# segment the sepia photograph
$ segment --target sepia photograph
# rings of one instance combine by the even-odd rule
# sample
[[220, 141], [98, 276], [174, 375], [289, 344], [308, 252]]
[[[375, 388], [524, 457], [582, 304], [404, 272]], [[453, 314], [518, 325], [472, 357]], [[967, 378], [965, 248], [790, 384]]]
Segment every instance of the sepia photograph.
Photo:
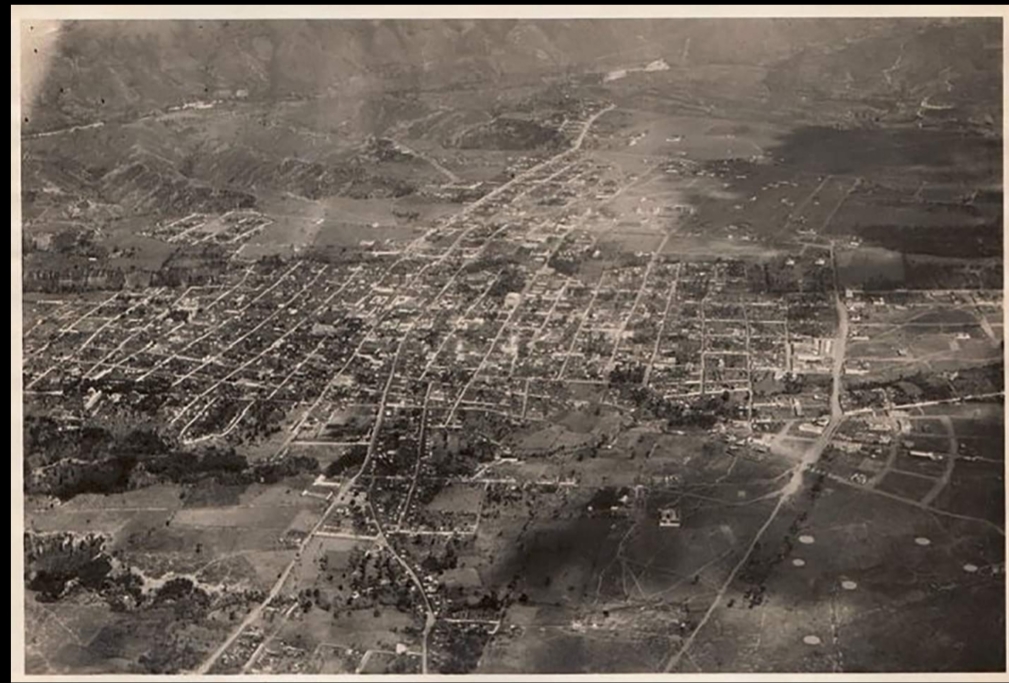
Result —
[[262, 17], [237, 9], [91, 7], [89, 13], [12, 6], [12, 676], [82, 676], [442, 676], [788, 674], [1006, 674], [1003, 22], [999, 6], [948, 16], [874, 16], [871, 7], [750, 17], [617, 6], [397, 7], [262, 8]]

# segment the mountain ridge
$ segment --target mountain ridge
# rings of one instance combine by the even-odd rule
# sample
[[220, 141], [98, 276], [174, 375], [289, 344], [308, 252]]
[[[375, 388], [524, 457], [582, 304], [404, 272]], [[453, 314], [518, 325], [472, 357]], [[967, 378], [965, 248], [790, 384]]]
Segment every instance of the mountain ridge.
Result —
[[[28, 134], [109, 119], [125, 119], [203, 99], [254, 99], [270, 101], [288, 98], [327, 96], [351, 97], [371, 89], [410, 91], [477, 83], [491, 85], [569, 74], [590, 74], [661, 58], [679, 66], [734, 65], [764, 66], [773, 71], [781, 88], [822, 84], [824, 74], [837, 77], [829, 55], [841, 50], [847, 59], [861, 51], [884, 54], [893, 41], [913, 41], [913, 32], [931, 29], [933, 37], [961, 25], [937, 20], [851, 19], [847, 20], [789, 19], [551, 20], [517, 20], [330, 21], [326, 20], [244, 21], [145, 21], [69, 22], [58, 25], [56, 37], [38, 38], [30, 27], [24, 32], [22, 62], [39, 59], [43, 68], [23, 68], [26, 116], [22, 128]], [[971, 20], [968, 39], [1001, 41], [999, 21]], [[933, 58], [926, 49], [916, 49], [916, 58], [927, 62]], [[807, 69], [788, 66], [798, 58]]]

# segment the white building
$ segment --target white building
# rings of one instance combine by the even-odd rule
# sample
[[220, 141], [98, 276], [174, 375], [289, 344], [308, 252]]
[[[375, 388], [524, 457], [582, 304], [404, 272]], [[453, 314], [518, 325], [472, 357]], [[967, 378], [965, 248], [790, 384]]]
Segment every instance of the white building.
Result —
[[679, 510], [675, 507], [671, 507], [660, 510], [659, 525], [660, 527], [673, 528], [679, 528], [681, 525], [681, 519]]

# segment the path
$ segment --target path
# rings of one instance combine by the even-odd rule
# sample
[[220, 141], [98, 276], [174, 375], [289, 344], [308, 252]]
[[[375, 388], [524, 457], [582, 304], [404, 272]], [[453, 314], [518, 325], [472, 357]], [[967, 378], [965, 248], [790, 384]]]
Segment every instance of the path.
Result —
[[949, 483], [956, 463], [956, 458], [959, 447], [958, 441], [952, 421], [949, 416], [943, 415], [938, 418], [943, 425], [947, 433], [949, 441], [944, 471], [933, 487], [921, 500], [921, 504], [925, 506], [929, 506]]
[[[279, 595], [287, 579], [300, 559], [305, 547], [320, 530], [324, 522], [341, 501], [345, 493], [351, 490], [359, 478], [368, 468], [376, 447], [385, 412], [385, 405], [396, 373], [396, 369], [410, 331], [403, 335], [391, 364], [391, 369], [382, 394], [366, 457], [358, 472], [345, 483], [309, 533], [303, 540], [295, 557], [286, 567], [264, 600], [253, 608], [218, 648], [213, 651], [194, 672], [204, 676], [247, 628], [260, 618], [266, 606]], [[586, 122], [574, 146], [533, 167], [474, 202], [469, 204], [439, 227], [444, 227], [458, 221], [555, 161], [565, 158], [580, 148], [591, 126], [600, 116], [613, 109], [613, 104], [591, 116]], [[426, 648], [427, 636], [434, 624], [434, 615], [420, 580], [406, 562], [399, 557], [387, 542], [379, 522], [379, 537], [405, 569], [418, 586], [428, 616], [424, 639], [425, 646], [422, 664], [425, 673], [427, 664]], [[335, 373], [325, 387], [291, 431], [278, 452], [282, 453], [295, 439], [305, 421], [323, 401], [328, 391], [356, 354], [355, 352], [345, 366]], [[463, 231], [455, 241], [447, 247], [439, 258], [434, 259], [412, 277], [408, 283], [407, 288], [431, 267], [444, 261], [469, 233], [468, 229]], [[462, 268], [460, 268], [428, 306], [433, 305], [454, 282]], [[408, 253], [425, 241], [423, 236], [411, 244]], [[437, 226], [424, 235], [430, 235], [437, 230]]]
[[440, 173], [445, 176], [448, 181], [452, 183], [459, 183], [463, 181], [454, 173], [450, 170], [444, 167], [440, 162], [426, 154], [408, 146], [397, 140], [393, 140], [396, 146], [406, 153], [424, 161]]
[[[833, 346], [834, 360], [832, 369], [831, 416], [827, 426], [793, 469], [791, 478], [781, 491], [779, 499], [766, 520], [752, 539], [747, 549], [720, 588], [705, 614], [678, 651], [673, 654], [663, 668], [666, 673], [673, 671], [679, 664], [683, 656], [687, 655], [697, 636], [708, 622], [737, 576], [749, 559], [753, 551], [788, 500], [801, 489], [804, 472], [816, 464], [845, 417], [840, 404], [840, 396], [847, 337], [849, 326], [847, 309], [841, 297], [838, 286], [835, 262], [834, 267], [835, 290], [834, 296], [838, 319], [838, 324]], [[831, 247], [832, 262], [834, 257], [834, 251]]]

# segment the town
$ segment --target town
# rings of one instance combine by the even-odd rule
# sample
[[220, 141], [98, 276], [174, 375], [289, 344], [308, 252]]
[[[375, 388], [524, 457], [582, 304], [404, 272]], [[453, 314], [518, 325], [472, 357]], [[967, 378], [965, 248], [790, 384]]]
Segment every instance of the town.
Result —
[[[1004, 597], [1004, 334], [999, 195], [992, 188], [1001, 142], [983, 117], [936, 121], [937, 109], [903, 103], [885, 119], [844, 96], [774, 99], [742, 86], [753, 75], [717, 61], [699, 77], [687, 65], [704, 48], [687, 38], [677, 51], [487, 93], [474, 83], [383, 93], [357, 108], [335, 96], [264, 95], [252, 87], [216, 87], [120, 121], [66, 126], [25, 137], [33, 195], [24, 237], [23, 362], [25, 544], [31, 667], [52, 673], [365, 674], [919, 670], [992, 664], [1005, 615], [988, 611]], [[60, 189], [65, 138], [96, 158], [86, 173], [102, 203]], [[113, 130], [138, 143], [106, 150]], [[400, 79], [399, 66], [382, 63], [375, 74]]]

